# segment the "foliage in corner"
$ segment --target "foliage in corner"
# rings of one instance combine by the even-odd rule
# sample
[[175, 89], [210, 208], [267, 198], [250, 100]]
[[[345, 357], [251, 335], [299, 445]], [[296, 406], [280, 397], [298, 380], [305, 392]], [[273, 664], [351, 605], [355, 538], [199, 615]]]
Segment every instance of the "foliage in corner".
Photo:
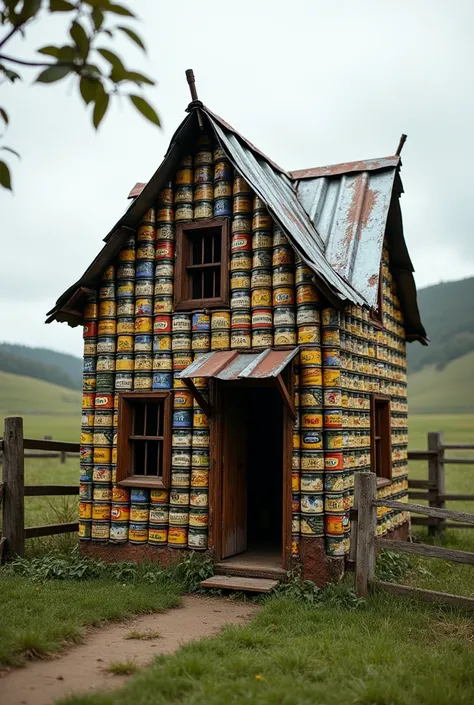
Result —
[[[154, 85], [155, 81], [147, 76], [124, 65], [120, 56], [109, 48], [110, 41], [119, 36], [124, 36], [142, 51], [146, 52], [144, 42], [136, 31], [122, 22], [137, 20], [136, 16], [126, 6], [105, 0], [0, 0], [0, 27], [5, 29], [5, 33], [0, 39], [0, 83], [22, 81], [24, 69], [41, 68], [34, 82], [49, 85], [68, 77], [73, 80], [84, 103], [91, 108], [93, 126], [97, 129], [104, 118], [112, 98], [125, 94], [136, 110], [154, 125], [160, 126], [160, 120], [155, 110], [142, 95], [136, 95], [136, 89]], [[28, 27], [48, 15], [60, 13], [70, 20], [64, 44], [48, 43], [37, 49], [37, 59], [15, 57], [4, 48], [17, 33], [24, 37]], [[12, 190], [11, 173], [7, 163], [0, 159], [0, 187]], [[4, 107], [0, 107], [0, 122], [6, 130], [10, 117]], [[12, 148], [1, 145], [0, 149], [19, 156]]]
[[316, 584], [312, 581], [303, 579], [299, 571], [294, 570], [286, 572], [286, 580], [278, 585], [274, 593], [275, 596], [281, 596], [296, 601], [316, 606], [323, 606], [342, 607], [346, 609], [356, 609], [365, 604], [365, 600], [356, 596], [353, 588], [343, 584], [329, 584], [323, 589], [318, 588]]
[[402, 553], [398, 553], [390, 550], [382, 549], [377, 557], [375, 573], [376, 579], [388, 582], [399, 582], [404, 578], [410, 567], [409, 557]]

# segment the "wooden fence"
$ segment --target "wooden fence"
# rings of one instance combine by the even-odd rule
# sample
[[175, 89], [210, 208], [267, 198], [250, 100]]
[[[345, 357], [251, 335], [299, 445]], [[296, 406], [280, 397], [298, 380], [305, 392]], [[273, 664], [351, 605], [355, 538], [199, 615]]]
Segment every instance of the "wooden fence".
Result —
[[79, 485], [24, 485], [24, 466], [25, 450], [46, 451], [56, 454], [79, 453], [79, 443], [65, 442], [41, 439], [28, 439], [23, 437], [23, 419], [19, 417], [5, 418], [4, 437], [0, 441], [0, 449], [3, 453], [2, 478], [0, 485], [0, 503], [2, 507], [2, 535], [0, 539], [0, 560], [8, 556], [24, 555], [25, 539], [78, 531], [78, 522], [73, 522], [31, 527], [24, 527], [24, 496], [46, 496], [79, 495]]
[[[446, 509], [446, 502], [457, 501], [474, 501], [474, 494], [446, 493], [445, 484], [446, 465], [474, 465], [474, 458], [460, 458], [446, 457], [446, 451], [455, 450], [474, 450], [474, 444], [445, 444], [443, 434], [439, 432], [429, 432], [428, 437], [428, 445], [427, 450], [408, 451], [408, 461], [428, 461], [428, 480], [409, 479], [408, 485], [409, 489], [409, 499], [427, 501], [429, 507], [442, 509]], [[422, 517], [412, 517], [412, 525], [426, 525], [431, 535], [441, 533], [444, 528], [474, 528], [472, 523], [449, 522], [447, 517], [430, 515]]]
[[397, 551], [405, 552], [426, 557], [440, 558], [449, 561], [474, 565], [474, 553], [405, 541], [398, 541], [376, 537], [377, 507], [382, 506], [422, 514], [441, 520], [451, 519], [462, 524], [474, 525], [474, 515], [435, 507], [431, 507], [385, 499], [377, 500], [376, 495], [376, 475], [371, 472], [360, 472], [355, 475], [355, 504], [353, 516], [351, 540], [354, 544], [355, 562], [355, 587], [357, 595], [362, 597], [366, 596], [374, 586], [395, 594], [418, 596], [427, 601], [441, 600], [458, 607], [467, 607], [474, 610], [474, 598], [466, 597], [375, 580], [376, 551], [381, 548]]
[[[79, 456], [79, 451], [70, 452], [63, 450], [49, 450], [39, 449], [36, 445], [35, 448], [30, 451], [24, 451], [24, 459], [40, 459], [47, 458], [58, 459], [62, 465], [66, 462], [66, 459], [71, 457], [78, 458]], [[36, 438], [33, 442], [37, 445], [43, 441], [52, 441], [52, 436], [48, 435], [41, 440]], [[1, 443], [3, 439], [0, 438], [0, 466], [3, 461], [3, 453], [1, 447]], [[25, 440], [29, 442], [30, 438]]]

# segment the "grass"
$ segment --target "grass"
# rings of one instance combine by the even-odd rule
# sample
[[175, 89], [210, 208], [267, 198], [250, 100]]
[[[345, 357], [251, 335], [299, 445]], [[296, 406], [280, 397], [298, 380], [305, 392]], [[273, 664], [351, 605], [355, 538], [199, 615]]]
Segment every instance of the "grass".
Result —
[[157, 612], [180, 604], [179, 585], [171, 581], [163, 582], [155, 586], [140, 581], [123, 583], [113, 579], [97, 579], [80, 581], [66, 580], [49, 580], [38, 583], [24, 577], [4, 574], [0, 578], [0, 603], [3, 607], [0, 634], [0, 665], [22, 665], [28, 657], [44, 656], [60, 651], [66, 646], [83, 640], [87, 627], [96, 626], [107, 620], [125, 619], [134, 614]]
[[122, 662], [120, 661], [114, 661], [109, 664], [104, 670], [114, 675], [131, 675], [137, 672], [139, 669], [138, 665], [132, 660], [127, 660]]
[[135, 630], [131, 630], [124, 638], [128, 640], [152, 640], [156, 639], [161, 638], [161, 634], [157, 631], [150, 630], [142, 632]]
[[152, 666], [142, 671], [123, 688], [112, 693], [101, 693], [73, 697], [64, 701], [73, 705], [126, 705], [131, 702], [136, 704], [227, 705], [246, 703], [269, 705], [339, 705], [343, 703], [366, 705], [467, 705], [474, 699], [474, 661], [472, 620], [455, 612], [417, 603], [410, 604], [397, 598], [378, 595], [356, 610], [334, 604], [308, 605], [280, 596], [270, 598], [249, 625], [225, 628], [219, 636], [186, 645], [173, 655], [158, 657]]
[[443, 370], [439, 370], [432, 366], [425, 367], [420, 371], [409, 375], [408, 390], [408, 398], [410, 413], [474, 413], [474, 351], [473, 351], [449, 363]]

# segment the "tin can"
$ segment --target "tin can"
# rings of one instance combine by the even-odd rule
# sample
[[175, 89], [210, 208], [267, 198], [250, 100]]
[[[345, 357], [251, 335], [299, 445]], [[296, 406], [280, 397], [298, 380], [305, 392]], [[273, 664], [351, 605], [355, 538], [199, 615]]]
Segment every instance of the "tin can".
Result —
[[283, 327], [279, 326], [274, 328], [274, 346], [290, 346], [296, 345], [296, 329], [293, 327]]
[[301, 413], [301, 429], [307, 429], [316, 428], [321, 429], [323, 426], [323, 415], [322, 411], [306, 409], [305, 411]]
[[280, 266], [293, 264], [293, 251], [291, 247], [286, 247], [276, 247], [273, 249], [272, 262], [274, 267], [280, 267]]
[[131, 390], [133, 387], [133, 371], [127, 372], [117, 372], [115, 376], [115, 390], [122, 391]]
[[152, 280], [154, 273], [154, 262], [150, 260], [142, 260], [137, 263], [136, 272], [136, 280], [139, 279]]
[[84, 318], [86, 321], [93, 320], [97, 319], [98, 315], [98, 306], [97, 301], [93, 300], [89, 300], [85, 306], [84, 311]]
[[186, 548], [187, 544], [187, 534], [188, 532], [187, 527], [182, 526], [170, 526], [168, 533], [168, 545], [175, 548]]
[[192, 168], [186, 167], [177, 170], [175, 176], [175, 181], [176, 185], [188, 185], [193, 183], [193, 172]]
[[323, 483], [324, 473], [322, 472], [302, 472], [301, 475], [300, 482], [301, 492], [308, 493], [322, 493], [324, 489], [324, 481]]
[[82, 461], [80, 464], [80, 477], [79, 475], [80, 482], [92, 482], [93, 476], [93, 466], [90, 464], [84, 464]]
[[191, 464], [191, 452], [190, 448], [182, 447], [173, 447], [172, 450], [172, 460], [171, 460], [173, 468], [175, 467], [180, 468], [190, 468]]
[[79, 519], [86, 520], [90, 520], [92, 517], [92, 502], [88, 501], [84, 501], [79, 503]]
[[310, 304], [314, 304], [320, 302], [320, 297], [318, 292], [314, 284], [310, 283], [298, 283], [296, 286], [296, 301], [297, 305]]
[[142, 544], [147, 542], [148, 538], [148, 525], [145, 523], [130, 523], [128, 531], [128, 538], [131, 544]]
[[117, 299], [118, 297], [118, 293], [120, 289], [122, 279], [123, 280], [134, 281], [135, 277], [135, 262], [124, 262], [119, 265], [117, 272]]
[[143, 389], [148, 390], [152, 389], [152, 375], [151, 371], [140, 371], [134, 373], [134, 389], [136, 390]]
[[97, 360], [95, 356], [92, 356], [88, 357], [84, 357], [83, 360], [83, 372], [88, 373], [94, 373], [96, 369], [96, 366]]
[[309, 493], [305, 493], [301, 492], [301, 514], [322, 514], [324, 506], [323, 498], [323, 494]]
[[172, 490], [178, 492], [182, 490], [188, 493], [190, 485], [190, 472], [189, 468], [172, 468], [171, 480]]
[[271, 230], [273, 226], [273, 222], [270, 214], [266, 211], [265, 206], [257, 210], [255, 208], [255, 200], [254, 203], [254, 209], [252, 221], [252, 230]]
[[272, 299], [272, 292], [271, 288], [258, 288], [252, 290], [251, 295], [251, 307], [254, 308], [267, 307], [271, 307]]
[[326, 538], [326, 551], [329, 556], [338, 557], [344, 556], [345, 552], [344, 543], [344, 535], [338, 536], [331, 536], [327, 535]]
[[91, 537], [91, 520], [79, 520], [78, 536], [80, 540], [89, 540]]
[[147, 241], [138, 243], [136, 252], [137, 266], [137, 270], [139, 265], [138, 260], [154, 260], [155, 256], [155, 248], [154, 241], [148, 242]]
[[323, 368], [323, 387], [336, 387], [340, 386], [341, 382], [341, 371], [336, 368]]
[[321, 387], [306, 387], [301, 389], [300, 394], [300, 405], [302, 410], [310, 407], [322, 409], [323, 405], [323, 393]]
[[191, 458], [192, 466], [198, 468], [208, 468], [210, 463], [209, 456], [209, 450], [206, 448], [193, 448]]
[[[169, 240], [159, 240], [156, 242], [155, 253], [155, 261], [168, 260], [174, 260], [175, 250], [175, 246], [173, 241]], [[183, 206], [183, 205], [178, 208], [191, 208], [191, 214], [190, 218], [192, 221], [192, 206]], [[153, 276], [153, 267], [152, 272], [151, 276]], [[138, 266], [137, 271], [138, 273]]]
[[292, 306], [294, 303], [294, 291], [292, 287], [278, 287], [273, 290], [273, 307]]
[[227, 331], [230, 329], [230, 325], [231, 319], [230, 312], [226, 310], [216, 310], [211, 313], [211, 330], [222, 330]]
[[135, 353], [138, 353], [138, 357], [139, 357], [145, 354], [149, 354], [152, 350], [153, 342], [153, 337], [150, 335], [135, 335], [134, 346]]
[[150, 491], [146, 488], [132, 488], [130, 494], [130, 502], [134, 504], [147, 504], [150, 499]]
[[228, 331], [219, 330], [211, 332], [211, 350], [227, 350], [230, 346], [230, 334]]
[[253, 249], [252, 268], [271, 268], [272, 264], [272, 254], [271, 250], [263, 249]]
[[152, 389], [162, 389], [164, 390], [171, 389], [173, 385], [173, 376], [171, 372], [158, 372], [154, 371], [152, 378]]
[[117, 312], [117, 305], [115, 300], [101, 300], [99, 303], [99, 317], [104, 318], [110, 317], [112, 318], [116, 316]]
[[231, 319], [231, 326], [232, 330], [250, 330], [251, 326], [251, 316], [250, 311], [244, 310], [238, 310], [232, 312]]
[[335, 409], [325, 410], [324, 413], [324, 427], [329, 429], [334, 428], [342, 428], [342, 410], [333, 408]]
[[252, 328], [268, 329], [272, 329], [273, 322], [272, 309], [270, 308], [256, 308], [252, 310], [251, 318]]
[[174, 219], [173, 206], [170, 204], [161, 203], [159, 207], [156, 212], [156, 219], [157, 223], [163, 223], [161, 222], [172, 223]]
[[100, 428], [94, 428], [93, 439], [93, 444], [95, 445], [104, 446], [111, 445], [113, 437], [113, 428], [104, 428], [98, 427]]
[[183, 352], [177, 352], [173, 353], [172, 358], [172, 370], [182, 370], [191, 364], [193, 360], [193, 356], [191, 351], [185, 351]]
[[337, 450], [342, 449], [343, 445], [343, 434], [339, 431], [326, 431], [324, 434], [325, 449], [330, 450]]
[[118, 485], [114, 485], [112, 488], [112, 500], [113, 504], [119, 504], [128, 505], [130, 498], [130, 491], [128, 488], [122, 487]]
[[232, 349], [247, 349], [251, 347], [251, 337], [250, 332], [246, 329], [232, 329], [230, 343]]
[[[187, 507], [189, 504], [189, 491], [185, 488], [171, 488], [169, 501], [170, 507], [174, 506], [183, 507]], [[170, 524], [171, 520], [173, 511], [174, 510], [170, 509]]]
[[273, 287], [289, 287], [293, 288], [294, 284], [294, 276], [292, 267], [286, 266], [280, 266], [273, 269], [272, 277], [272, 281]]
[[265, 288], [271, 288], [272, 282], [271, 269], [252, 269], [250, 281], [250, 285], [252, 289]]
[[301, 472], [312, 471], [316, 471], [320, 472], [324, 471], [324, 454], [322, 450], [311, 450], [303, 449], [301, 452]]
[[303, 449], [312, 450], [322, 449], [323, 445], [323, 441], [322, 432], [315, 430], [304, 430], [301, 434], [301, 444]]
[[325, 473], [324, 480], [324, 488], [326, 492], [332, 493], [337, 492], [339, 493], [344, 491], [344, 472], [329, 472]]
[[340, 389], [334, 388], [328, 388], [324, 387], [324, 406], [333, 408], [334, 407], [342, 407], [342, 394]]
[[198, 407], [193, 409], [193, 415], [191, 420], [193, 427], [193, 434], [195, 429], [207, 429], [209, 426], [209, 420], [207, 416], [203, 411], [203, 410]]
[[91, 524], [91, 536], [92, 540], [99, 541], [108, 541], [110, 533], [110, 526], [108, 521], [95, 521], [93, 520]]
[[92, 499], [92, 484], [89, 482], [81, 482], [79, 486], [79, 498], [80, 502], [90, 502]]
[[110, 502], [92, 502], [92, 519], [96, 521], [110, 521], [111, 513], [111, 507]]
[[190, 484], [191, 488], [199, 488], [208, 487], [208, 483], [209, 479], [208, 477], [209, 473], [207, 468], [198, 467], [200, 468], [192, 468], [191, 473]]
[[196, 185], [194, 191], [194, 202], [196, 203], [201, 201], [205, 201], [212, 202], [214, 195], [214, 188], [212, 183], [208, 183], [204, 182]]
[[94, 464], [111, 464], [111, 446], [95, 446], [93, 452], [93, 460]]
[[173, 423], [172, 421], [173, 428], [192, 428], [193, 424], [193, 413], [192, 409], [185, 408], [183, 409], [173, 410]]
[[172, 329], [173, 333], [182, 333], [191, 332], [192, 327], [191, 320], [191, 315], [184, 313], [175, 313], [172, 317]]
[[301, 348], [300, 353], [300, 361], [302, 366], [309, 366], [313, 365], [320, 366], [322, 361], [321, 350], [319, 347], [315, 346], [313, 347]]
[[246, 251], [239, 251], [231, 254], [230, 267], [231, 272], [238, 271], [250, 271], [252, 266], [252, 259], [250, 253]]
[[318, 387], [322, 385], [323, 377], [323, 372], [321, 367], [312, 366], [314, 367], [301, 367], [300, 373], [301, 387]]
[[[321, 336], [320, 327], [317, 325], [298, 325], [298, 344], [320, 344], [321, 340]], [[297, 317], [298, 319], [298, 312]]]
[[232, 233], [251, 232], [251, 222], [252, 224], [251, 218], [243, 215], [234, 215], [232, 220], [231, 231]]
[[249, 214], [249, 216], [252, 211], [252, 196], [243, 194], [241, 195], [234, 195], [233, 204], [233, 215]]
[[117, 543], [122, 543], [127, 541], [128, 537], [128, 522], [124, 521], [122, 522], [113, 522], [110, 526], [110, 541]]
[[255, 250], [262, 249], [267, 250], [271, 250], [273, 246], [273, 235], [271, 230], [261, 230], [253, 233], [252, 238], [252, 248]]
[[321, 314], [322, 324], [325, 326], [339, 327], [340, 321], [339, 311], [335, 309], [331, 308], [323, 308]]
[[83, 373], [82, 388], [84, 392], [94, 392], [96, 388], [96, 373]]
[[192, 205], [193, 199], [193, 187], [189, 184], [185, 184], [177, 187], [174, 193], [174, 204], [185, 203], [191, 203]]
[[130, 522], [148, 522], [149, 510], [148, 505], [140, 504], [130, 504]]
[[326, 492], [324, 499], [324, 511], [327, 513], [340, 512], [344, 512], [344, 492]]
[[171, 316], [167, 314], [160, 314], [154, 316], [153, 321], [153, 334], [163, 334], [171, 332]]
[[210, 315], [207, 313], [199, 311], [192, 314], [191, 329], [195, 332], [210, 331]]
[[97, 392], [106, 392], [113, 391], [114, 385], [114, 372], [98, 372], [96, 376], [96, 388]]
[[[236, 174], [233, 180], [233, 196], [246, 195], [251, 195], [251, 188], [244, 178]], [[251, 211], [252, 209], [252, 200], [250, 197], [250, 205], [248, 210]]]
[[209, 519], [208, 510], [194, 507], [190, 508], [189, 515], [189, 526], [199, 528], [207, 528]]
[[135, 320], [133, 316], [129, 317], [119, 318], [117, 321], [117, 332], [119, 335], [128, 334], [133, 334], [135, 326]]
[[84, 339], [84, 347], [83, 349], [84, 355], [95, 355], [97, 351], [97, 339], [95, 338], [86, 338], [88, 339]]
[[93, 409], [93, 401], [92, 405], [87, 407], [83, 408], [81, 414], [81, 424], [82, 428], [86, 428], [88, 429], [93, 427], [94, 423], [94, 418], [95, 414]]
[[338, 328], [333, 328], [323, 327], [322, 334], [322, 342], [323, 346], [336, 347], [340, 346], [340, 332]]
[[163, 489], [151, 489], [150, 492], [150, 504], [168, 504], [168, 491]]
[[151, 545], [163, 545], [167, 543], [168, 537], [168, 526], [154, 526], [150, 525], [148, 528], [148, 543]]
[[210, 332], [193, 332], [192, 338], [192, 342], [191, 346], [193, 351], [198, 352], [208, 352], [210, 347]]
[[213, 196], [215, 200], [222, 199], [228, 200], [231, 206], [231, 212], [225, 215], [232, 215], [232, 182], [230, 181], [220, 180], [215, 182], [214, 187], [214, 192]]
[[251, 281], [251, 277], [249, 272], [241, 271], [235, 271], [231, 272], [230, 279], [230, 285], [231, 291], [240, 290], [246, 290], [250, 289]]
[[172, 370], [173, 366], [172, 353], [154, 353], [152, 361], [152, 366], [153, 370], [158, 371], [165, 371], [167, 372]]
[[157, 335], [155, 334], [153, 338], [153, 351], [156, 355], [156, 353], [165, 353], [171, 351], [172, 343], [172, 339], [171, 335], [167, 334], [161, 335], [162, 334]]
[[250, 233], [233, 233], [231, 239], [231, 253], [234, 253], [244, 251], [250, 252], [252, 248], [252, 241]]
[[172, 342], [172, 351], [191, 351], [191, 335], [188, 333], [173, 333]]
[[[117, 353], [120, 353], [117, 356], [117, 362], [118, 363], [118, 359], [121, 354], [128, 354], [133, 352], [134, 346], [135, 341], [134, 336], [130, 335], [126, 336], [127, 335], [119, 335], [117, 338]], [[118, 364], [117, 364], [117, 369], [119, 369]]]
[[273, 318], [275, 327], [280, 327], [293, 328], [295, 324], [295, 313], [293, 309], [289, 307], [277, 307], [273, 309]]
[[231, 181], [233, 176], [233, 171], [231, 163], [228, 160], [224, 159], [216, 162], [214, 166], [214, 173], [213, 175], [214, 181], [221, 181], [219, 180], [227, 181]]
[[153, 318], [150, 316], [137, 316], [135, 319], [135, 333], [151, 334], [153, 330]]
[[82, 445], [80, 448], [80, 465], [87, 464], [92, 464], [93, 460], [93, 445], [88, 446]]
[[149, 514], [149, 524], [167, 524], [169, 519], [169, 511], [167, 505], [155, 505], [150, 507]]
[[95, 409], [113, 409], [113, 393], [97, 393], [95, 396]]
[[208, 428], [194, 428], [192, 435], [192, 448], [209, 448], [210, 442], [210, 433]]
[[302, 326], [307, 325], [320, 325], [321, 321], [320, 311], [312, 304], [308, 305], [297, 305], [297, 311], [296, 316], [297, 324]]
[[302, 535], [324, 536], [324, 519], [323, 515], [314, 515], [306, 514], [301, 516], [300, 531]]
[[115, 336], [117, 331], [117, 321], [113, 317], [108, 319], [99, 319], [98, 324], [97, 332], [99, 337], [102, 336]]
[[155, 219], [155, 215], [153, 213], [153, 220], [148, 222], [147, 224], [143, 224], [138, 228], [137, 233], [137, 242], [143, 242], [145, 241], [150, 242], [154, 242], [155, 238], [155, 233], [156, 235], [154, 224]]
[[239, 290], [241, 291], [232, 291], [231, 296], [231, 301], [230, 306], [232, 313], [232, 318], [234, 314], [234, 310], [243, 310], [247, 311], [250, 307], [251, 302], [250, 295], [250, 291]]
[[204, 182], [212, 182], [214, 175], [214, 169], [212, 165], [200, 165], [195, 168], [194, 173], [194, 183], [197, 184]]
[[192, 527], [190, 525], [188, 533], [188, 548], [195, 550], [203, 550], [207, 549], [207, 540], [208, 536], [207, 529], [204, 528]]
[[115, 356], [112, 354], [106, 354], [97, 356], [97, 372], [111, 372], [115, 371]]
[[194, 159], [194, 163], [197, 167], [197, 165], [212, 165], [213, 161], [213, 157], [212, 152], [209, 147], [209, 144], [207, 143], [195, 154]]
[[168, 295], [161, 295], [155, 297], [154, 301], [153, 312], [155, 315], [166, 314], [171, 314], [173, 307], [173, 297]]
[[208, 488], [192, 488], [189, 496], [189, 500], [190, 506], [200, 508], [204, 508], [208, 507]]
[[212, 201], [200, 201], [195, 203], [193, 212], [194, 216], [194, 220], [204, 220], [211, 219], [213, 216], [214, 210]]
[[172, 446], [175, 448], [191, 448], [192, 440], [192, 434], [190, 430], [179, 430], [173, 429], [172, 436]]
[[135, 248], [129, 247], [125, 247], [120, 251], [119, 256], [119, 261], [122, 262], [134, 262], [135, 260]]
[[152, 367], [152, 358], [151, 353], [135, 353], [134, 366], [135, 371], [151, 371]]
[[[325, 468], [327, 472], [335, 472], [342, 471], [344, 466], [343, 456], [343, 452], [325, 452]], [[342, 448], [342, 441], [337, 440], [338, 446], [340, 448]], [[335, 434], [337, 439], [341, 434]]]
[[[112, 479], [112, 465], [95, 465], [93, 469], [93, 473], [92, 478], [95, 483], [105, 483], [109, 484]], [[109, 499], [113, 498], [110, 489], [110, 495]]]

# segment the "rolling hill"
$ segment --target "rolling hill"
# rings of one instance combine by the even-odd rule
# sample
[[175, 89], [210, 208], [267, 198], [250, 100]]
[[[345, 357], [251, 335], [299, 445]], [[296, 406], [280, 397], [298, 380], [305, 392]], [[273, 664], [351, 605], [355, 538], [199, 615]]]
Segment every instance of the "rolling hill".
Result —
[[0, 413], [4, 415], [20, 415], [33, 413], [38, 414], [46, 413], [51, 414], [79, 414], [81, 407], [81, 392], [64, 388], [58, 385], [24, 376], [0, 372]]
[[408, 389], [408, 405], [410, 414], [429, 413], [463, 413], [474, 412], [474, 350], [466, 355], [450, 362], [441, 370], [434, 365], [427, 366], [409, 376]]
[[0, 343], [0, 371], [31, 377], [49, 382], [71, 389], [81, 389], [82, 381], [82, 362], [80, 358], [45, 348], [33, 348], [21, 345], [6, 343]]

